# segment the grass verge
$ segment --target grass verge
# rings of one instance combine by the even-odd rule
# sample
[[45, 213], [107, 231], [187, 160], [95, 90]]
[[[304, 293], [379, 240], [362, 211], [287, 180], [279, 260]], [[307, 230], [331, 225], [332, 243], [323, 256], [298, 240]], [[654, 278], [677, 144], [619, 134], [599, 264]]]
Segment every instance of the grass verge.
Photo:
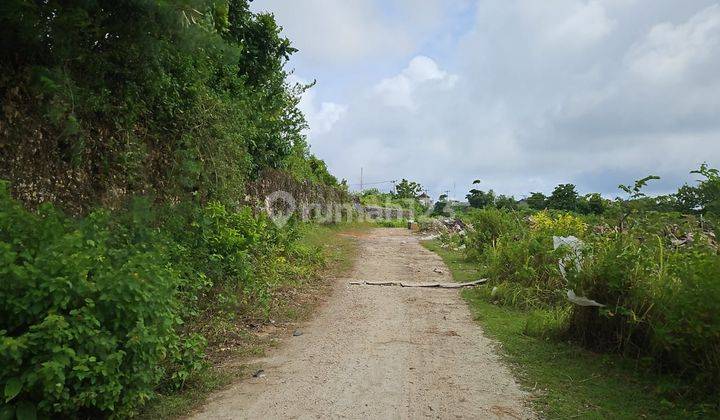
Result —
[[[674, 378], [648, 373], [635, 362], [615, 355], [593, 353], [570, 343], [526, 334], [528, 321], [534, 313], [488, 303], [479, 290], [467, 289], [462, 294], [486, 334], [500, 343], [502, 355], [524, 388], [531, 392], [534, 409], [542, 417], [554, 419], [582, 418], [587, 419], [621, 418], [625, 419], [648, 418], [692, 418], [718, 415], [711, 407], [688, 403], [670, 402], [662, 396], [667, 388], [677, 389], [679, 385]], [[442, 257], [456, 281], [466, 281], [478, 278], [476, 265], [463, 257], [462, 252], [444, 248], [436, 241], [427, 241], [422, 244]]]
[[[183, 389], [167, 393], [157, 394], [140, 415], [144, 419], [167, 419], [176, 418], [187, 414], [202, 404], [212, 392], [223, 388], [243, 377], [250, 374], [251, 368], [248, 364], [250, 359], [263, 356], [266, 350], [277, 345], [277, 338], [290, 332], [297, 322], [307, 319], [330, 290], [330, 279], [345, 274], [351, 269], [355, 259], [357, 242], [352, 237], [363, 234], [370, 226], [366, 224], [340, 224], [323, 226], [319, 225], [306, 225], [303, 229], [301, 244], [318, 250], [323, 256], [324, 264], [321, 270], [308, 281], [298, 281], [291, 279], [278, 286], [274, 292], [267, 321], [256, 319], [238, 319], [231, 325], [225, 325], [223, 321], [214, 335], [225, 338], [228, 347], [217, 349], [211, 349], [208, 366], [195, 374], [185, 382]], [[219, 350], [225, 350], [227, 354], [219, 354]]]

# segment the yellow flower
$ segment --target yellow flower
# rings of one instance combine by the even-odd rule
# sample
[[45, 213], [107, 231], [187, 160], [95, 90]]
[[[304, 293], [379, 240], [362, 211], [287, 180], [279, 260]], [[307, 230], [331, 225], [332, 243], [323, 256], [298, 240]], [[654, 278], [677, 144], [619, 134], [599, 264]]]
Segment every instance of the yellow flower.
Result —
[[587, 230], [587, 224], [578, 217], [568, 213], [559, 215], [555, 219], [546, 211], [541, 211], [531, 217], [531, 228], [536, 231], [543, 231], [555, 235], [567, 236], [569, 235], [580, 236], [584, 235]]

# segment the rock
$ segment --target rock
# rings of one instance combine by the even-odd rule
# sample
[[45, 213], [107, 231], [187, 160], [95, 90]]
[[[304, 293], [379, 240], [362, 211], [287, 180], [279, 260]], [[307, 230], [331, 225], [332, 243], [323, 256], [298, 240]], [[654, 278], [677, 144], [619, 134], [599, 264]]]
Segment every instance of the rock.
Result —
[[252, 376], [255, 378], [260, 378], [265, 377], [265, 373], [263, 369], [258, 369]]
[[443, 271], [442, 270], [438, 268], [434, 268], [433, 270], [434, 272], [439, 274], [443, 274]]
[[293, 333], [293, 336], [301, 336], [303, 334], [300, 330], [296, 329]]

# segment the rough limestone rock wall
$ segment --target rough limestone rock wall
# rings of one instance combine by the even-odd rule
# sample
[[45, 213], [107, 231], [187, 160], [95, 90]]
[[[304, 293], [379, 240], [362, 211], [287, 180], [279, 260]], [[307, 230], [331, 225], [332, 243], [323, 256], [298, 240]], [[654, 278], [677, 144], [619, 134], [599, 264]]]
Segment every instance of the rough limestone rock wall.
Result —
[[291, 210], [301, 215], [305, 220], [312, 219], [319, 219], [326, 222], [361, 218], [366, 220], [389, 219], [409, 219], [413, 217], [412, 211], [398, 208], [388, 208], [376, 206], [364, 206], [360, 204], [346, 191], [340, 188], [311, 182], [307, 180], [301, 181], [286, 172], [278, 170], [265, 170], [257, 180], [250, 183], [247, 189], [248, 193], [244, 203], [252, 205], [260, 211], [269, 211], [275, 213], [285, 213]]
[[348, 212], [352, 212], [353, 202], [347, 191], [337, 187], [314, 183], [308, 180], [298, 180], [288, 173], [278, 170], [264, 170], [258, 179], [250, 183], [247, 188], [246, 204], [254, 205], [258, 209], [284, 212], [294, 207], [294, 211], [299, 212], [305, 218], [313, 218], [320, 217], [334, 219], [341, 217], [347, 217]]

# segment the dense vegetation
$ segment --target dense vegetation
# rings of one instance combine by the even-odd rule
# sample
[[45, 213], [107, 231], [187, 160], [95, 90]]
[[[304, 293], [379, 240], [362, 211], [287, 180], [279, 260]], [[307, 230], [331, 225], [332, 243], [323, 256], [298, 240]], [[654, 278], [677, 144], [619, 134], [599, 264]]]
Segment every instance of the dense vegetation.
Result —
[[54, 413], [94, 415], [104, 414], [129, 415], [153, 396], [155, 389], [181, 388], [185, 380], [203, 365], [203, 353], [217, 325], [247, 316], [262, 317], [274, 288], [282, 282], [308, 277], [322, 262], [317, 251], [298, 245], [296, 226], [279, 229], [262, 215], [255, 216], [247, 209], [235, 212], [218, 203], [159, 210], [140, 200], [124, 211], [97, 210], [80, 219], [71, 219], [46, 205], [35, 215], [10, 198], [4, 185], [0, 195], [0, 235], [2, 266], [0, 351], [6, 410], [30, 411], [42, 414]]
[[[643, 187], [657, 177], [648, 177], [628, 186], [619, 186], [629, 197], [614, 202], [604, 201], [602, 214], [583, 214], [569, 204], [578, 200], [569, 186], [559, 186], [555, 198], [564, 197], [562, 210], [499, 209], [491, 204], [464, 215], [472, 227], [466, 234], [445, 238], [449, 245], [465, 250], [466, 255], [479, 266], [480, 274], [490, 279], [490, 287], [476, 290], [477, 297], [495, 303], [533, 310], [526, 329], [528, 333], [571, 340], [593, 350], [618, 353], [637, 360], [640, 367], [671, 373], [684, 381], [682, 386], [665, 390], [669, 399], [694, 399], [717, 407], [720, 372], [720, 258], [715, 238], [719, 232], [717, 204], [720, 199], [720, 181], [715, 170], [704, 166], [697, 172], [705, 177], [695, 186], [684, 186], [672, 197], [646, 197], [642, 192]], [[567, 246], [554, 247], [553, 236], [575, 236], [583, 242], [578, 252]], [[571, 302], [566, 295], [569, 289], [579, 296], [598, 302], [603, 306], [582, 306]], [[662, 211], [658, 207], [671, 201], [671, 208], [685, 211]], [[679, 196], [695, 197], [691, 206]], [[563, 271], [558, 263], [559, 259], [565, 261]]]
[[290, 86], [284, 65], [294, 50], [271, 15], [251, 13], [245, 0], [143, 0], [78, 2], [9, 0], [0, 4], [0, 178], [9, 182], [0, 184], [0, 348], [2, 404], [0, 418], [133, 415], [160, 389], [177, 389], [204, 364], [205, 347], [212, 344], [217, 324], [230, 323], [247, 316], [263, 317], [278, 285], [293, 279], [309, 278], [322, 263], [322, 255], [297, 241], [302, 227], [293, 222], [280, 230], [255, 208], [257, 197], [246, 197], [249, 185], [271, 172], [303, 181], [302, 186], [342, 190], [323, 162], [310, 154], [302, 132], [306, 122], [297, 107], [300, 94], [309, 86]]
[[289, 86], [283, 64], [294, 51], [271, 15], [250, 13], [246, 0], [181, 0], [161, 2], [150, 0], [102, 1], [68, 3], [59, 1], [29, 2], [12, 0], [0, 6], [0, 96], [3, 106], [0, 130], [2, 137], [0, 178], [10, 180], [14, 195], [31, 205], [52, 201], [77, 214], [99, 203], [115, 206], [130, 194], [150, 194], [164, 201], [177, 201], [192, 196], [204, 203], [213, 200], [236, 203], [244, 197], [244, 183], [266, 168], [285, 168], [298, 175], [323, 183], [336, 183], [321, 161], [310, 156], [302, 132], [306, 122], [297, 108], [298, 96], [307, 86]]

